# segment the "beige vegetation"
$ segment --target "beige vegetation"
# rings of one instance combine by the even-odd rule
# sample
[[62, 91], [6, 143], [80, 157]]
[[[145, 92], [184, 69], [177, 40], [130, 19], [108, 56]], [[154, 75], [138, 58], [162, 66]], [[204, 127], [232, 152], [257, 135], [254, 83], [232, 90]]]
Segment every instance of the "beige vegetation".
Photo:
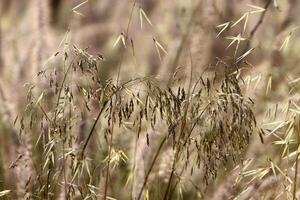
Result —
[[300, 199], [300, 180], [298, 161], [300, 153], [299, 59], [299, 46], [300, 2], [296, 0], [141, 0], [0, 0], [0, 199], [155, 199], [169, 200], [174, 199]]

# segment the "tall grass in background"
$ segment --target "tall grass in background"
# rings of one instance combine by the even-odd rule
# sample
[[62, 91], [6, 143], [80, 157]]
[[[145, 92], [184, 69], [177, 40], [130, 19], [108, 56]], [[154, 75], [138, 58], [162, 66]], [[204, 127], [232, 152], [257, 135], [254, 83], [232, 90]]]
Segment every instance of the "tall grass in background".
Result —
[[[291, 41], [297, 41], [298, 26], [293, 23], [298, 2], [292, 1], [282, 3], [275, 0], [241, 3], [244, 7], [240, 10], [229, 1], [179, 1], [173, 5], [156, 1], [150, 2], [134, 0], [126, 3], [111, 1], [78, 1], [73, 4], [66, 1], [41, 1], [33, 0], [28, 3], [1, 1], [0, 52], [0, 100], [1, 104], [0, 115], [0, 199], [161, 199], [165, 200], [178, 199], [297, 199], [299, 195], [298, 165], [299, 153], [299, 85], [297, 48]], [[34, 20], [32, 26], [24, 28], [22, 20], [14, 27], [23, 33], [14, 35], [9, 31], [14, 15]], [[63, 36], [57, 34], [67, 23], [68, 29]], [[274, 23], [275, 16], [280, 23]], [[275, 37], [273, 42], [267, 37]]]

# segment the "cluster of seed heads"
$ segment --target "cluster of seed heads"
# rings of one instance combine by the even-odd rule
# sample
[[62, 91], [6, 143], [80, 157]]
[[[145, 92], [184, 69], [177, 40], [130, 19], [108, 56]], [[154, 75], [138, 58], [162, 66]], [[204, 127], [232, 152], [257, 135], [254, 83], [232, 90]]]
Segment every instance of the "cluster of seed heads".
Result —
[[[55, 194], [57, 189], [55, 184], [59, 181], [67, 182], [65, 194], [74, 195], [78, 193], [82, 196], [92, 195], [90, 184], [96, 181], [90, 174], [89, 154], [87, 152], [90, 142], [90, 138], [95, 134], [97, 127], [101, 126], [105, 136], [112, 134], [110, 127], [125, 128], [136, 133], [139, 138], [144, 127], [153, 127], [158, 123], [164, 122], [168, 127], [165, 139], [171, 144], [175, 153], [174, 162], [185, 161], [186, 166], [190, 165], [204, 169], [204, 178], [207, 182], [215, 178], [220, 167], [230, 161], [236, 161], [243, 152], [256, 125], [252, 109], [253, 103], [250, 99], [243, 96], [239, 85], [239, 79], [233, 74], [226, 73], [220, 80], [215, 76], [205, 78], [202, 74], [190, 89], [179, 86], [163, 86], [153, 77], [135, 78], [123, 83], [114, 83], [113, 79], [105, 80], [100, 79], [102, 60], [105, 58], [101, 55], [95, 56], [91, 55], [85, 50], [72, 46], [67, 51], [55, 53], [55, 58], [62, 59], [64, 65], [57, 67], [49, 66], [37, 75], [43, 80], [48, 80], [48, 83], [41, 88], [31, 87], [28, 93], [28, 103], [24, 115], [21, 119], [21, 133], [40, 133], [33, 136], [33, 142], [37, 147], [42, 149], [43, 155], [37, 155], [37, 176], [35, 181], [42, 183], [40, 188], [35, 188], [36, 195], [43, 195]], [[92, 125], [89, 130], [78, 131], [78, 127], [82, 120], [82, 116], [87, 116], [87, 120]], [[152, 145], [146, 133], [147, 144]], [[60, 173], [65, 173], [63, 181], [61, 179]]]

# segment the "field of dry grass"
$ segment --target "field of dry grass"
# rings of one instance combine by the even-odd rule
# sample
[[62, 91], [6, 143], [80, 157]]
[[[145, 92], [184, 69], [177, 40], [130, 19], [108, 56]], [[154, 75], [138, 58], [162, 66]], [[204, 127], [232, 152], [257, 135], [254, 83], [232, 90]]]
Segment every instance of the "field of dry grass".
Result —
[[300, 175], [298, 161], [300, 157], [300, 45], [300, 1], [295, 0], [73, 0], [0, 0], [0, 199], [58, 199], [62, 200], [81, 199], [154, 200], [193, 199], [217, 200], [276, 199], [300, 199]]

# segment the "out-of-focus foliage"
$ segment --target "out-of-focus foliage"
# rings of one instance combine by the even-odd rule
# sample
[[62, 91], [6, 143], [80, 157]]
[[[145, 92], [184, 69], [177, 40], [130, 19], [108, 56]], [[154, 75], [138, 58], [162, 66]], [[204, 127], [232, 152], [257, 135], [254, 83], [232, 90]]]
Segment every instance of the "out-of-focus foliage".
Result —
[[294, 0], [177, 0], [173, 1], [145, 0], [26, 0], [0, 0], [0, 194], [0, 199], [217, 199], [295, 199], [299, 198], [299, 117], [300, 112], [299, 97], [299, 22], [300, 1]]

